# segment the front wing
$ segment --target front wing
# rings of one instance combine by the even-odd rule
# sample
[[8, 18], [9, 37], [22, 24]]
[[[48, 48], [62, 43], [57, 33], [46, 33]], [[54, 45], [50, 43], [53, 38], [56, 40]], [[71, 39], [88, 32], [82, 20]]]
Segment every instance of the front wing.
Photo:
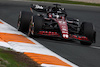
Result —
[[78, 35], [68, 34], [68, 38], [64, 37], [58, 33], [57, 32], [45, 31], [40, 31], [36, 34], [44, 36], [57, 37], [58, 37], [62, 39], [69, 39], [76, 40], [85, 41], [89, 41], [89, 39], [85, 36]]

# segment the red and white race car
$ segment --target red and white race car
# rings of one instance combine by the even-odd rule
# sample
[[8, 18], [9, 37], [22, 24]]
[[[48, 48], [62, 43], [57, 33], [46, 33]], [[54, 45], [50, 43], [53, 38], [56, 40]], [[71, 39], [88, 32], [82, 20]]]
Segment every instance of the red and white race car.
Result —
[[95, 32], [94, 27], [92, 23], [86, 22], [82, 22], [82, 24], [80, 25], [78, 20], [76, 19], [68, 18], [66, 15], [68, 14], [56, 12], [51, 11], [53, 12], [48, 12], [44, 15], [45, 14], [40, 14], [34, 15], [34, 13], [33, 15], [34, 11], [31, 7], [31, 10], [32, 12], [21, 11], [19, 15], [18, 22], [18, 30], [24, 32], [26, 32], [28, 36], [41, 36], [39, 35], [44, 36], [59, 37], [59, 38], [68, 40], [69, 39], [75, 40], [79, 40], [81, 44], [90, 45], [93, 43], [95, 43], [96, 34], [96, 30]]

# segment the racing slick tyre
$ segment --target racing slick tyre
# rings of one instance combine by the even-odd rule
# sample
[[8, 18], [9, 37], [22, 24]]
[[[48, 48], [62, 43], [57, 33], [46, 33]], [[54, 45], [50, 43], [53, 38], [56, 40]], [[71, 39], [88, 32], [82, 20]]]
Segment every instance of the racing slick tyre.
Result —
[[29, 28], [29, 26], [31, 19], [32, 13], [31, 12], [21, 11], [19, 15], [17, 27], [18, 31], [25, 32], [27, 32]]
[[34, 16], [34, 32], [35, 36], [41, 29], [42, 31], [42, 27], [44, 23], [43, 17], [39, 16]]
[[44, 23], [43, 17], [35, 15], [36, 16], [32, 16], [32, 17], [29, 28], [28, 36], [32, 36], [37, 37], [38, 32], [41, 30], [42, 30], [42, 26]]
[[94, 31], [93, 24], [88, 22], [83, 22], [81, 25], [79, 34], [85, 36], [90, 40], [88, 41], [80, 41], [81, 44], [86, 45], [91, 45], [94, 41], [95, 43], [96, 32]]

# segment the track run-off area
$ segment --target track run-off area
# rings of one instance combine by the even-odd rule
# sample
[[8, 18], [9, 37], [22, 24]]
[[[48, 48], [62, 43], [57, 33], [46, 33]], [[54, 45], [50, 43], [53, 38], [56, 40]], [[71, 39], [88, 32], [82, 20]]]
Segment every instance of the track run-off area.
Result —
[[[83, 67], [100, 67], [100, 63], [99, 65], [100, 59], [100, 7], [88, 6], [72, 5], [66, 4], [62, 4], [62, 7], [66, 8], [67, 13], [69, 17], [77, 18], [81, 21], [79, 22], [85, 21], [93, 23], [95, 27], [97, 33], [96, 42], [97, 43], [94, 43], [90, 46], [82, 45], [78, 42], [80, 41], [70, 41], [56, 40], [42, 37], [36, 38], [30, 38], [26, 36], [26, 35], [21, 32], [17, 31], [17, 24], [19, 12], [24, 10], [25, 11], [30, 11], [30, 4], [35, 3], [35, 4], [37, 3], [42, 5], [46, 5], [48, 6], [53, 4], [51, 3], [37, 2], [33, 2], [11, 1], [0, 1], [0, 35], [0, 45], [6, 47], [11, 48], [16, 51], [20, 52], [24, 52], [24, 54], [25, 54], [38, 63], [42, 65], [40, 66], [46, 66], [50, 67], [53, 66], [57, 67], [61, 66], [70, 67], [78, 67], [76, 66]], [[37, 13], [36, 11], [33, 12]]]

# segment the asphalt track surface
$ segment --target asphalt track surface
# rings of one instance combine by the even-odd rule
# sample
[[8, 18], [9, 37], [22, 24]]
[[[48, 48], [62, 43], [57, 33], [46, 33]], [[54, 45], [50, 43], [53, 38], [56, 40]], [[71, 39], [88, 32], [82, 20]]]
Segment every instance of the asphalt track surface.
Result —
[[[33, 38], [37, 41], [43, 45], [59, 55], [66, 59], [67, 59], [80, 67], [100, 67], [100, 7], [96, 7], [84, 6], [68, 5], [64, 5], [66, 4], [62, 5], [62, 7], [65, 7], [67, 11], [68, 15], [69, 16], [75, 18], [79, 18], [80, 20], [80, 22], [85, 21], [92, 22], [94, 25], [97, 32], [97, 34], [96, 43], [95, 43], [90, 46], [81, 45], [79, 42], [80, 41], [65, 41], [52, 39], [40, 37], [38, 38]], [[0, 1], [0, 19], [4, 20], [5, 21], [16, 28], [17, 28], [17, 22], [18, 16], [20, 11], [24, 10], [29, 11], [30, 9], [29, 7], [31, 3], [38, 3], [36, 2], [21, 2], [5, 1]], [[52, 5], [49, 3], [39, 3], [41, 4], [48, 5]]]

